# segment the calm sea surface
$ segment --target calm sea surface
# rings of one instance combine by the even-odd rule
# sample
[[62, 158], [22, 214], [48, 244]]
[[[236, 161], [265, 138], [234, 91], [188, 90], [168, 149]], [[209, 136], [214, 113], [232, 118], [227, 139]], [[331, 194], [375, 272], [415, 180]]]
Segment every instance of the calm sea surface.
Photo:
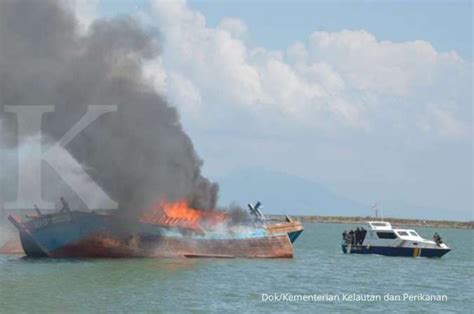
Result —
[[[340, 250], [340, 232], [352, 226], [336, 224], [305, 224], [305, 230], [295, 245], [295, 258], [278, 260], [234, 259], [166, 259], [28, 260], [15, 256], [0, 255], [0, 313], [29, 312], [87, 313], [94, 312], [239, 312], [358, 312], [396, 310], [404, 312], [469, 312], [473, 309], [474, 288], [473, 231], [467, 230], [416, 228], [422, 236], [430, 238], [436, 230], [454, 250], [440, 259], [383, 257], [374, 255], [344, 255]], [[412, 295], [446, 295], [447, 302], [383, 301], [384, 297], [403, 298], [403, 294]], [[317, 295], [328, 298], [338, 296], [340, 301], [323, 301], [317, 302], [289, 301], [299, 295]], [[344, 296], [354, 295], [379, 295], [382, 300], [373, 302], [344, 300]], [[289, 300], [265, 302], [261, 300], [273, 295], [284, 296]]]

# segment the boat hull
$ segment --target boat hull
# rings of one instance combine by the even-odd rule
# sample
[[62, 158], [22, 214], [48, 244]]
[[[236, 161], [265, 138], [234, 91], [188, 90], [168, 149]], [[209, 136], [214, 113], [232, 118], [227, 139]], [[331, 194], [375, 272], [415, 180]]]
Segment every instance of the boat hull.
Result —
[[287, 233], [290, 239], [291, 243], [294, 243], [299, 236], [300, 236], [304, 229], [302, 223], [298, 221], [294, 221], [292, 220], [285, 222], [281, 223], [269, 224], [265, 225], [265, 229], [271, 234], [278, 234]]
[[441, 257], [451, 251], [451, 249], [437, 248], [423, 248], [401, 247], [394, 247], [372, 246], [358, 245], [350, 246], [350, 253], [348, 245], [343, 244], [342, 249], [343, 253], [348, 254], [373, 254], [389, 256], [410, 257]]
[[[219, 257], [232, 258], [237, 257], [260, 258], [293, 258], [293, 246], [287, 232], [269, 232], [263, 227], [251, 229], [249, 232], [222, 234], [207, 236], [182, 232], [161, 226], [144, 223], [138, 223], [124, 228], [122, 223], [112, 216], [81, 212], [68, 212], [42, 216], [27, 222], [23, 223], [13, 217], [8, 217], [19, 231], [21, 243], [26, 255], [30, 257], [164, 257]], [[292, 229], [292, 232], [302, 231]]]
[[197, 239], [177, 237], [152, 236], [145, 234], [140, 236], [135, 236], [129, 240], [119, 239], [106, 235], [96, 235], [62, 247], [49, 253], [49, 257], [102, 257], [106, 258], [135, 257], [179, 257], [252, 258], [289, 258], [293, 257], [293, 249], [287, 235], [247, 239]]

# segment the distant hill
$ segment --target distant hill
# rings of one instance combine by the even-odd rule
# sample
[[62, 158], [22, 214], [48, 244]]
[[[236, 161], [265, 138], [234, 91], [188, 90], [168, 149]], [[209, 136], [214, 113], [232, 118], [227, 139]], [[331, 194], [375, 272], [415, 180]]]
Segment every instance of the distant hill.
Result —
[[321, 184], [295, 176], [274, 172], [257, 169], [251, 170], [237, 171], [225, 176], [217, 179], [220, 186], [220, 205], [227, 205], [234, 201], [241, 206], [245, 206], [249, 202], [254, 203], [258, 201], [262, 202], [264, 207], [263, 209], [264, 213], [273, 214], [308, 215], [361, 215], [370, 211], [369, 206], [362, 204], [339, 195], [331, 191]]

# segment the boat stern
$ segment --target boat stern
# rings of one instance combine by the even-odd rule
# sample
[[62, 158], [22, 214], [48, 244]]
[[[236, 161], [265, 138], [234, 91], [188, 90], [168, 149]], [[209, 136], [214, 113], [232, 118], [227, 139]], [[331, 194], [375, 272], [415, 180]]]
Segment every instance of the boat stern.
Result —
[[294, 220], [288, 217], [285, 222], [269, 224], [267, 224], [264, 226], [268, 233], [271, 234], [280, 234], [284, 233], [288, 234], [289, 240], [290, 238], [291, 243], [294, 243], [299, 236], [300, 236], [304, 229], [303, 225], [300, 221]]

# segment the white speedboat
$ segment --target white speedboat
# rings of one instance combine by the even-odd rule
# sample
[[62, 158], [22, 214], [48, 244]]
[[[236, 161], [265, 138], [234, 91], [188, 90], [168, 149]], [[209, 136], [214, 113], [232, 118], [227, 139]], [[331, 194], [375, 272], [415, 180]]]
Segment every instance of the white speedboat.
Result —
[[436, 257], [441, 257], [451, 250], [446, 244], [442, 242], [441, 238], [437, 236], [436, 241], [422, 238], [415, 230], [407, 229], [394, 229], [389, 222], [377, 221], [367, 221], [367, 230], [363, 228], [357, 234], [353, 233], [348, 233], [343, 240], [342, 247], [343, 252], [347, 254], [374, 254], [390, 256]]

